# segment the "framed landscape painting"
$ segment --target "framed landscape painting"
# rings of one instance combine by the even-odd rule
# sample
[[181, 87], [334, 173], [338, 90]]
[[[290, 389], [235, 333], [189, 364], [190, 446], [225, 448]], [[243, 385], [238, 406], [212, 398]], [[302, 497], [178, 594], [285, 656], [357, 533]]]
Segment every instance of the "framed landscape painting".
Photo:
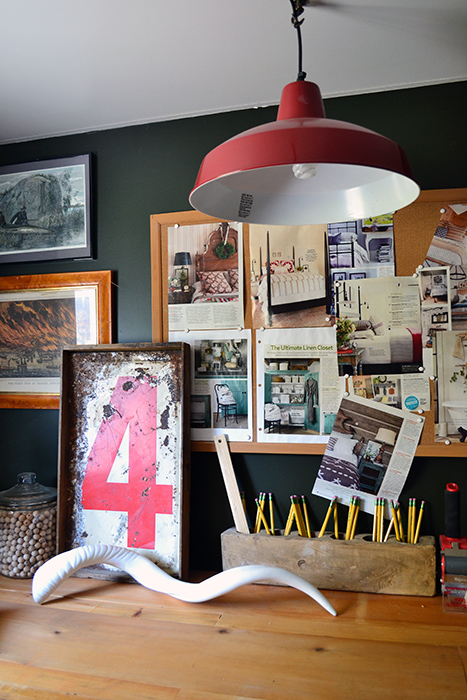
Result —
[[0, 263], [86, 258], [92, 258], [90, 154], [72, 157], [40, 161], [0, 167]]
[[64, 346], [103, 343], [110, 343], [112, 339], [112, 291], [111, 271], [103, 271], [13, 276], [0, 278], [0, 408], [59, 408], [61, 353]]

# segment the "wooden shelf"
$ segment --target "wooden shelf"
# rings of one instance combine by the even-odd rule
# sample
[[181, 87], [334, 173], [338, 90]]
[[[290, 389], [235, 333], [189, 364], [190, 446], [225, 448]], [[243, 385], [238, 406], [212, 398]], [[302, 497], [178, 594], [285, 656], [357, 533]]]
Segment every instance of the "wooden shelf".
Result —
[[[326, 443], [322, 443], [302, 444], [298, 443], [288, 444], [284, 443], [236, 442], [230, 441], [229, 446], [230, 452], [234, 453], [255, 454], [261, 454], [265, 453], [280, 454], [323, 455], [326, 447]], [[420, 445], [416, 451], [416, 457], [422, 457], [467, 458], [467, 443], [453, 443], [447, 446], [443, 443], [430, 444]], [[191, 452], [216, 452], [215, 445], [213, 441], [191, 441]]]

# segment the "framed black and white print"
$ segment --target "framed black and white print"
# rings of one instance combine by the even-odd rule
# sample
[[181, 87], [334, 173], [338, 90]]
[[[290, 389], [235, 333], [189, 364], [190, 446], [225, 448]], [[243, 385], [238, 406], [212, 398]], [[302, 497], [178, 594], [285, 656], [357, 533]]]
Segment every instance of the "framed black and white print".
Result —
[[87, 154], [72, 157], [18, 164], [0, 167], [0, 263], [88, 258], [92, 257], [91, 202], [91, 156]]

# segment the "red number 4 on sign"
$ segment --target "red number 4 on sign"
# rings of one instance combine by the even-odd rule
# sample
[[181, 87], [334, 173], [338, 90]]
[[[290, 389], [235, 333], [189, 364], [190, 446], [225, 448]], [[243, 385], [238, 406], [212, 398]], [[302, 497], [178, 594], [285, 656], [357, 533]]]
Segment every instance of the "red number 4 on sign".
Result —
[[[133, 548], [154, 549], [156, 536], [156, 514], [173, 514], [173, 485], [156, 484], [157, 444], [157, 387], [149, 383], [132, 377], [120, 377], [112, 394], [110, 403], [104, 407], [103, 418], [89, 455], [82, 487], [82, 506], [86, 510], [125, 512], [128, 516], [127, 546]], [[128, 431], [128, 470], [126, 483], [113, 483], [109, 477], [123, 440]]]

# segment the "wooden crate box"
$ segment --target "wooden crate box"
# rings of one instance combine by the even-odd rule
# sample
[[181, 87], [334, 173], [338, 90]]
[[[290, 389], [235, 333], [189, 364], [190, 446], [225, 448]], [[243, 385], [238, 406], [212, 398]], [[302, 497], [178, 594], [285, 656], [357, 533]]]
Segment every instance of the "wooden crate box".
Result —
[[296, 531], [287, 536], [269, 536], [264, 530], [256, 534], [242, 534], [231, 528], [221, 534], [222, 561], [224, 570], [243, 565], [259, 564], [284, 568], [300, 576], [320, 589], [421, 596], [433, 596], [436, 592], [436, 557], [435, 540], [433, 536], [422, 536], [417, 544], [402, 543], [393, 538], [381, 543], [371, 541], [371, 535], [358, 535], [352, 540], [337, 540], [327, 532], [321, 539], [315, 536], [311, 538], [300, 537]]

